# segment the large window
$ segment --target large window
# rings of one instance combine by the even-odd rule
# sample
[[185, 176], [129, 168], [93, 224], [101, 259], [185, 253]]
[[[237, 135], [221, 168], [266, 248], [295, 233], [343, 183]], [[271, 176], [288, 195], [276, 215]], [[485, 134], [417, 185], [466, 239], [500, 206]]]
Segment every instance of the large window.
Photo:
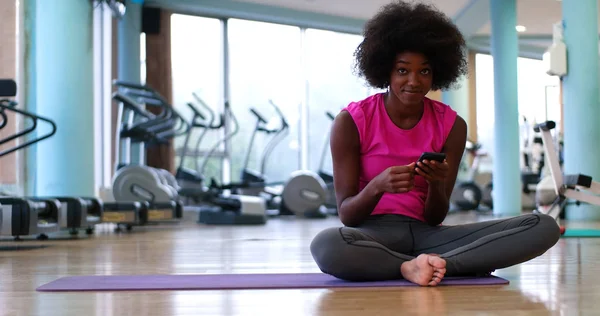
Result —
[[[217, 124], [227, 98], [240, 129], [229, 142], [228, 151], [222, 145], [213, 155], [203, 172], [206, 178], [216, 178], [224, 182], [238, 182], [249, 151], [247, 168], [256, 172], [262, 172], [269, 182], [285, 181], [294, 170], [303, 169], [331, 171], [331, 157], [329, 147], [326, 143], [332, 122], [325, 112], [335, 115], [351, 102], [360, 100], [383, 90], [369, 88], [363, 78], [358, 78], [354, 68], [354, 53], [363, 36], [315, 29], [304, 29], [294, 26], [238, 19], [220, 19], [174, 14], [171, 18], [173, 94], [174, 107], [190, 121], [193, 114], [186, 103], [190, 103], [203, 110], [193, 94], [202, 99], [217, 115]], [[518, 58], [518, 85], [519, 120], [522, 127], [521, 136], [525, 137], [524, 117], [530, 125], [548, 119], [560, 121], [559, 83], [557, 78], [546, 75], [541, 61]], [[478, 54], [476, 58], [478, 139], [493, 158], [494, 114], [493, 56]], [[281, 121], [271, 102], [278, 106], [289, 125], [288, 133], [281, 139], [264, 164], [260, 163], [265, 150], [274, 135], [259, 132], [251, 143], [257, 119], [250, 110], [254, 109], [270, 122], [269, 128], [279, 128]], [[209, 131], [202, 139], [201, 146], [195, 147], [203, 129], [195, 128], [188, 144], [185, 166], [192, 169], [224, 134], [224, 129]], [[185, 137], [175, 139], [176, 164], [179, 165]], [[491, 169], [491, 161], [483, 161], [482, 169]]]
[[[189, 102], [200, 111], [209, 120], [208, 110], [204, 109], [194, 95], [211, 108], [215, 116], [213, 124], [218, 124], [223, 110], [223, 45], [222, 22], [218, 19], [176, 14], [171, 16], [171, 40], [173, 96], [173, 107], [190, 122], [194, 115], [188, 104]], [[207, 130], [197, 148], [198, 141], [204, 129], [200, 127], [192, 128], [192, 133], [188, 142], [188, 148], [184, 162], [184, 167], [196, 169], [196, 164], [201, 165], [207, 150], [211, 149], [224, 134], [223, 129]], [[223, 146], [220, 146], [207, 162], [203, 174], [207, 179], [214, 178], [221, 180], [221, 173]], [[186, 136], [179, 136], [174, 142], [176, 155], [175, 165], [180, 166], [180, 156], [184, 148]]]
[[[362, 40], [362, 36], [311, 29], [307, 29], [305, 36], [305, 47], [308, 89], [307, 98], [309, 108], [308, 131], [308, 141], [309, 169], [318, 171], [325, 139], [329, 134], [332, 121], [324, 114], [328, 111], [335, 115], [352, 101], [357, 101], [366, 97], [370, 91], [365, 82], [354, 74], [354, 51]], [[322, 167], [325, 171], [331, 171], [331, 161], [329, 151], [329, 146], [326, 146], [324, 163]]]
[[[335, 115], [352, 101], [358, 101], [377, 91], [370, 88], [354, 73], [354, 53], [363, 36], [285, 25], [237, 19], [218, 19], [174, 14], [171, 19], [173, 88], [174, 106], [189, 120], [193, 116], [187, 105], [188, 101], [198, 105], [192, 93], [195, 93], [216, 112], [221, 113], [226, 98], [239, 125], [239, 131], [228, 143], [228, 156], [224, 157], [225, 147], [219, 148], [204, 171], [204, 176], [235, 182], [239, 181], [249, 151], [247, 169], [256, 172], [262, 172], [269, 182], [284, 182], [293, 171], [300, 169], [318, 170], [322, 154], [326, 157], [322, 168], [326, 171], [331, 171], [331, 157], [328, 145], [324, 142], [328, 136], [332, 122], [325, 112]], [[270, 154], [266, 163], [262, 164], [263, 153], [275, 135], [258, 132], [252, 143], [251, 139], [257, 120], [250, 109], [257, 110], [269, 123], [268, 128], [280, 128], [281, 120], [272, 103], [279, 107], [289, 127], [287, 132]], [[220, 138], [224, 136], [224, 130], [212, 131], [202, 138], [202, 144], [197, 152], [195, 145], [202, 130], [197, 129], [191, 136], [184, 165], [193, 169], [197, 160]], [[182, 154], [185, 136], [175, 140], [176, 154]]]
[[[553, 120], [559, 123], [560, 119], [559, 81], [557, 77], [546, 75], [542, 61], [524, 58], [518, 58], [518, 104], [520, 132], [520, 138], [531, 137], [533, 132], [531, 129], [534, 124], [547, 120]], [[493, 56], [485, 54], [476, 54], [476, 72], [477, 132], [479, 141], [485, 149], [493, 158], [494, 120], [494, 79]], [[487, 161], [482, 167], [491, 171], [491, 161]], [[524, 123], [526, 118], [528, 124]]]
[[239, 180], [244, 162], [246, 151], [252, 149], [248, 168], [255, 171], [261, 171], [260, 159], [264, 149], [272, 136], [259, 133], [249, 149], [250, 138], [257, 120], [249, 109], [254, 108], [266, 119], [271, 121], [274, 128], [279, 126], [279, 119], [269, 100], [279, 106], [289, 125], [289, 133], [272, 152], [266, 165], [264, 174], [269, 182], [285, 181], [291, 172], [300, 168], [299, 122], [304, 80], [301, 71], [301, 29], [296, 27], [242, 20], [230, 19], [228, 23], [230, 100], [232, 109], [239, 123], [239, 132], [231, 141], [231, 177], [234, 182]]

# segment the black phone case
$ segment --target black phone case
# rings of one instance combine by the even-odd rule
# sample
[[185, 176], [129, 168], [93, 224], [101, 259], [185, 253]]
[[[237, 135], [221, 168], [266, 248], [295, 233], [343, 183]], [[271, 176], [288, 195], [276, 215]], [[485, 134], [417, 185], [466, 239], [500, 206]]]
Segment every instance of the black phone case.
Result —
[[424, 160], [431, 160], [439, 162], [443, 162], [446, 157], [445, 153], [425, 152], [423, 152], [418, 161], [421, 162]]

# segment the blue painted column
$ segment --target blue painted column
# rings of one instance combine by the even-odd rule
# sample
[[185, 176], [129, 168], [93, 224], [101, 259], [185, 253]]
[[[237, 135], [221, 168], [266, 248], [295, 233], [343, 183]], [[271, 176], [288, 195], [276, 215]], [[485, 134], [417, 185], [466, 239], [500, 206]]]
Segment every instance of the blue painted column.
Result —
[[[459, 87], [455, 89], [442, 91], [442, 102], [452, 107], [457, 113], [461, 117], [468, 123], [470, 114], [469, 111], [469, 92], [468, 81], [466, 77], [461, 77], [459, 81]], [[459, 168], [457, 179], [461, 181], [465, 180], [468, 175], [468, 168]], [[466, 165], [468, 161], [461, 162]], [[473, 127], [468, 126], [468, 130]]]
[[450, 106], [467, 122], [469, 122], [469, 92], [468, 81], [466, 77], [461, 77], [459, 81], [460, 86], [456, 89], [442, 91], [442, 102]]
[[491, 0], [490, 5], [491, 29], [491, 50], [493, 58], [494, 74], [494, 111], [495, 115], [494, 134], [493, 173], [493, 192], [494, 214], [502, 216], [520, 215], [522, 208], [522, 199], [520, 174], [518, 108], [518, 87], [517, 74], [518, 40], [516, 29], [516, 0]]
[[[42, 1], [38, 0], [36, 4], [36, 76], [36, 112], [52, 119], [57, 123], [57, 133], [51, 138], [37, 144], [36, 169], [29, 171], [37, 174], [36, 195], [94, 195], [94, 167], [93, 72], [93, 5], [92, 1], [69, 0], [53, 1]], [[38, 136], [50, 131], [46, 124], [40, 123], [38, 127]]]
[[142, 16], [142, 5], [137, 1], [128, 1], [125, 15], [119, 19], [118, 24], [118, 79], [137, 83], [141, 83], [140, 57], [141, 53], [140, 44], [140, 40]]
[[[564, 174], [581, 173], [592, 176], [596, 181], [600, 181], [600, 166], [594, 158], [600, 155], [600, 147], [597, 142], [600, 137], [600, 129], [598, 123], [600, 119], [600, 113], [598, 89], [599, 85], [598, 38], [598, 9], [596, 0], [562, 0], [562, 6], [564, 29], [564, 41], [567, 47], [567, 75], [563, 78], [564, 126]], [[600, 207], [592, 205], [568, 205], [566, 209], [566, 215], [568, 219], [581, 220], [600, 219]]]
[[[142, 0], [128, 1], [125, 14], [118, 22], [118, 79], [121, 80], [141, 84], [141, 44], [140, 40], [142, 17]], [[143, 144], [128, 147], [130, 151], [130, 163], [137, 164], [144, 163], [145, 159], [144, 151], [145, 151]], [[124, 153], [122, 148], [119, 153]], [[119, 160], [117, 156], [117, 164]]]

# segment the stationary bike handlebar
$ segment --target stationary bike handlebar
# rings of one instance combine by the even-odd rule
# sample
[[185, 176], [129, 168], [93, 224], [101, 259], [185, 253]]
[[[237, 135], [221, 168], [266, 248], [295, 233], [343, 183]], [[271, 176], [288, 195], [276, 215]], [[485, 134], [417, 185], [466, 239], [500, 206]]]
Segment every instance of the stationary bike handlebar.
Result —
[[117, 80], [113, 80], [113, 84], [118, 87], [128, 88], [132, 89], [141, 90], [149, 92], [154, 92], [154, 90], [153, 89], [146, 86], [126, 81], [115, 79]]
[[[144, 141], [149, 141], [151, 140], [161, 142], [179, 135], [185, 134], [190, 130], [191, 126], [165, 99], [152, 88], [133, 83], [121, 81], [113, 81], [120, 88], [113, 97], [122, 103], [125, 107], [146, 119], [141, 122], [136, 123], [128, 129], [129, 132], [142, 133]], [[161, 108], [159, 114], [153, 114], [142, 107], [140, 103]]]
[[218, 149], [220, 145], [230, 139], [238, 133], [239, 129], [239, 124], [235, 116], [231, 110], [230, 105], [227, 100], [224, 105], [224, 112], [222, 116], [222, 123], [224, 120], [225, 115], [228, 115], [231, 119], [232, 124], [233, 122], [233, 130], [226, 134], [224, 138], [221, 139], [215, 144], [211, 147], [205, 155], [203, 161], [198, 170], [200, 174], [204, 174], [204, 170], [206, 166], [209, 159], [216, 149]]
[[281, 120], [282, 124], [281, 130], [286, 128], [290, 126], [289, 125], [285, 117], [279, 107], [270, 99], [269, 102], [272, 105], [279, 116]]
[[[193, 95], [197, 102], [208, 112], [210, 118], [208, 121], [206, 118], [199, 109], [195, 107], [192, 103], [188, 103], [188, 107], [193, 111], [195, 116], [192, 121], [192, 125], [195, 127], [199, 127], [211, 129], [218, 129], [224, 126], [224, 114], [219, 115], [220, 122], [215, 125], [213, 124], [215, 117], [215, 113], [194, 91]], [[208, 122], [208, 124], [204, 122], [197, 122], [197, 116], [203, 120]]]
[[[157, 138], [151, 133], [157, 134], [161, 131], [168, 130], [174, 127], [173, 114], [167, 107], [162, 107], [163, 101], [161, 97], [152, 92], [145, 90], [138, 90], [130, 88], [131, 84], [126, 88], [120, 86], [117, 93], [130, 98], [129, 102], [135, 102], [141, 110], [146, 112], [146, 113], [154, 115], [154, 118], [141, 122], [137, 122], [130, 130], [134, 129], [138, 132], [144, 130], [150, 139]], [[159, 113], [155, 114], [146, 111], [146, 110], [143, 105], [151, 106], [159, 108]], [[139, 111], [135, 113], [139, 115]]]
[[326, 114], [330, 119], [331, 120], [333, 121], [335, 119], [335, 115], [328, 111], [326, 111]]
[[267, 120], [255, 109], [254, 108], [250, 108], [249, 110], [261, 123], [266, 124], [267, 124]]
[[[195, 148], [197, 152], [199, 152], [201, 143], [208, 130], [217, 130], [225, 126], [225, 116], [230, 111], [228, 102], [225, 102], [224, 107], [224, 112], [219, 115], [219, 120], [218, 124], [213, 124], [216, 115], [210, 106], [208, 106], [194, 91], [193, 96], [196, 100], [208, 113], [210, 117], [210, 120], [206, 120], [203, 114], [192, 103], [188, 103], [188, 105], [195, 115], [192, 120], [191, 125], [194, 127], [199, 127], [204, 129], [197, 139]], [[224, 139], [217, 142], [203, 157], [202, 162], [198, 159], [195, 160], [195, 168], [197, 173], [202, 174], [208, 160], [212, 154], [218, 147], [222, 143], [233, 136], [226, 135]], [[184, 154], [186, 150], [190, 139], [190, 134], [186, 138], [184, 145]], [[208, 122], [198, 122], [196, 118], [201, 118]], [[180, 161], [183, 161], [183, 154]], [[237, 133], [237, 128], [234, 132]]]
[[190, 109], [191, 109], [195, 116], [196, 116], [203, 120], [206, 120], [206, 117], [200, 112], [197, 109], [192, 103], [188, 102], [187, 104]]
[[[121, 93], [128, 96], [139, 103], [143, 103], [159, 107], [163, 108], [170, 108], [169, 102], [151, 87], [141, 85], [134, 83], [117, 80], [113, 80], [115, 85]], [[164, 111], [159, 114], [159, 116], [164, 116]]]
[[[211, 108], [211, 107], [206, 104], [203, 100], [203, 99], [198, 96], [194, 91], [192, 94], [196, 101], [209, 113], [210, 117], [210, 123], [211, 125], [214, 119], [214, 112]], [[188, 104], [191, 108], [194, 113], [199, 116], [203, 119], [205, 119], [198, 109], [194, 106], [190, 104]]]
[[219, 115], [220, 120], [218, 124], [212, 124], [214, 119], [213, 117], [210, 121], [211, 122], [205, 123], [207, 122], [198, 121], [198, 117], [202, 120], [207, 121], [204, 115], [198, 111], [196, 107], [192, 104], [191, 103], [187, 103], [188, 107], [194, 111], [194, 116], [192, 120], [191, 125], [194, 127], [198, 127], [210, 129], [218, 129], [224, 126], [224, 115], [222, 114]]
[[[267, 133], [268, 134], [274, 133], [278, 134], [283, 131], [287, 129], [289, 126], [285, 117], [280, 109], [273, 101], [269, 99], [269, 104], [272, 105], [275, 110], [281, 121], [281, 125], [279, 128], [269, 129], [264, 126], [259, 126], [259, 130]], [[250, 112], [257, 118], [259, 124], [268, 124], [268, 121], [254, 108], [249, 108]]]
[[132, 111], [136, 114], [141, 116], [147, 119], [155, 119], [156, 115], [147, 111], [140, 106], [136, 101], [125, 95], [117, 91], [117, 92], [113, 93], [113, 99], [119, 102], [123, 103], [124, 107]]
[[535, 125], [534, 127], [534, 131], [537, 132], [544, 131], [548, 131], [553, 129], [556, 127], [556, 123], [554, 121], [548, 120], [550, 121], [543, 122]]
[[160, 107], [162, 111], [158, 115], [159, 117], [163, 117], [167, 115], [163, 109], [171, 107], [169, 106], [162, 106], [169, 104], [160, 94], [150, 87], [141, 85], [134, 83], [117, 80], [113, 81], [115, 85], [121, 93], [128, 96], [139, 103], [143, 103], [149, 105]]
[[263, 158], [261, 162], [261, 174], [265, 174], [266, 167], [269, 157], [274, 150], [277, 145], [289, 134], [289, 126], [285, 117], [279, 107], [269, 98], [269, 102], [274, 108], [281, 120], [281, 126], [272, 130], [275, 134], [275, 135], [267, 144], [263, 151], [262, 156]]
[[[115, 99], [121, 102], [125, 108], [132, 110], [136, 114], [147, 119], [136, 123], [127, 129], [131, 132], [133, 131], [145, 133], [149, 138], [155, 138], [150, 135], [158, 136], [160, 139], [159, 133], [167, 131], [171, 131], [176, 124], [173, 111], [167, 109], [163, 111], [164, 115], [155, 115], [143, 109], [137, 101], [152, 101], [150, 100], [134, 100], [126, 95], [119, 91], [115, 93]], [[144, 102], [147, 104], [150, 102]]]

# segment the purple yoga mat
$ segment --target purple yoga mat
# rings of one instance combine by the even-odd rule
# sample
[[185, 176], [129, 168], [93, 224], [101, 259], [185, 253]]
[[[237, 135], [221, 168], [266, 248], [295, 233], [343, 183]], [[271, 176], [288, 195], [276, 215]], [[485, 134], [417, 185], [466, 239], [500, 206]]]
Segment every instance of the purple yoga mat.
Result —
[[[376, 282], [347, 282], [322, 273], [299, 273], [297, 274], [215, 274], [193, 275], [121, 275], [99, 276], [81, 276], [65, 277], [41, 286], [36, 290], [49, 292], [60, 291], [126, 291], [149, 290], [220, 290], [243, 289], [288, 289], [313, 288], [362, 287], [400, 287], [417, 285], [404, 280], [400, 280]], [[490, 285], [509, 284], [508, 280], [493, 276], [486, 277], [445, 277], [439, 285], [443, 286], [454, 285]]]

